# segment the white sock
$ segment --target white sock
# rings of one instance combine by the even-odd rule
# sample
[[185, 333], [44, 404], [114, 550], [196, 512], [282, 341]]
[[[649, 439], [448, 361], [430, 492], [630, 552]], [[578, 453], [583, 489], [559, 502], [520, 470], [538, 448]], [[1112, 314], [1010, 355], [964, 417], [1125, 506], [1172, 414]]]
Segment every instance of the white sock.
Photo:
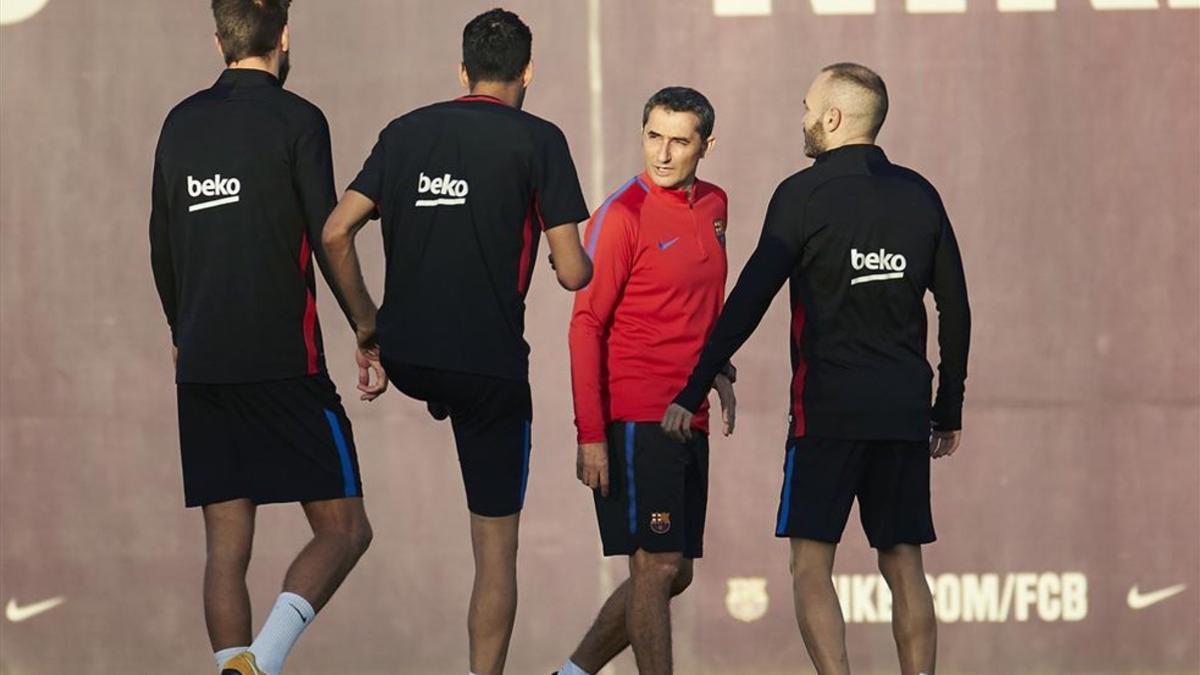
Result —
[[238, 647], [233, 647], [220, 650], [214, 653], [214, 657], [219, 671], [226, 662], [235, 656], [250, 649], [246, 646], [240, 646]]
[[315, 616], [315, 611], [307, 600], [295, 593], [285, 592], [280, 594], [258, 635], [248, 650], [256, 657], [257, 665], [269, 675], [279, 675], [288, 654], [304, 630]]
[[558, 675], [592, 675], [581, 668], [570, 659], [568, 659], [560, 668], [558, 671]]

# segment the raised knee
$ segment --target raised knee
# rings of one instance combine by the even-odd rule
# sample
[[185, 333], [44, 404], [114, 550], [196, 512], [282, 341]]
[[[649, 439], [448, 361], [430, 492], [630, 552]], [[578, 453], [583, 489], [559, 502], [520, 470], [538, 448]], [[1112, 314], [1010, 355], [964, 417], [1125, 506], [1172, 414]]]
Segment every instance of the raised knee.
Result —
[[369, 523], [364, 519], [362, 523], [352, 529], [350, 536], [350, 542], [351, 550], [358, 556], [364, 555], [373, 540], [373, 531]]
[[318, 536], [335, 544], [346, 556], [356, 558], [362, 555], [368, 548], [373, 537], [373, 533], [369, 523], [364, 519], [355, 519], [348, 523], [340, 523], [335, 526], [324, 528], [318, 532]]

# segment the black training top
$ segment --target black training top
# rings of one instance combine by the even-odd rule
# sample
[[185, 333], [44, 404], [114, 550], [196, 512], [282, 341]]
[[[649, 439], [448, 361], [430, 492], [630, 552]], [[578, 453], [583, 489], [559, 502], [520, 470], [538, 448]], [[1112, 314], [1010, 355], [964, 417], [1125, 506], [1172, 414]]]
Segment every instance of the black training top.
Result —
[[272, 380], [314, 374], [325, 370], [321, 337], [317, 323], [311, 245], [320, 242], [320, 231], [336, 200], [328, 126], [319, 108], [282, 88], [276, 78], [263, 70], [227, 69], [213, 86], [184, 100], [169, 113], [162, 129], [155, 157], [150, 235], [152, 266], [160, 298], [178, 348], [177, 382], [224, 383]]
[[527, 379], [529, 347], [524, 338], [525, 299], [541, 232], [547, 228], [587, 220], [588, 213], [565, 137], [555, 125], [486, 96], [470, 96], [417, 109], [391, 122], [382, 132], [362, 171], [349, 187], [374, 201], [381, 219], [386, 263], [385, 296], [376, 322], [381, 351], [388, 359], [414, 365], [516, 380]]
[[[971, 319], [961, 259], [952, 228], [936, 190], [916, 172], [890, 163], [880, 147], [854, 144], [822, 154], [813, 165], [781, 182], [770, 202], [760, 242], [741, 275], [687, 385], [675, 402], [695, 412], [717, 373], [755, 329], [784, 280], [791, 280], [792, 435], [855, 439], [928, 439], [930, 429], [960, 429]], [[939, 387], [930, 417], [932, 372], [926, 359], [927, 320], [923, 298], [927, 288], [933, 292], [939, 315]]]

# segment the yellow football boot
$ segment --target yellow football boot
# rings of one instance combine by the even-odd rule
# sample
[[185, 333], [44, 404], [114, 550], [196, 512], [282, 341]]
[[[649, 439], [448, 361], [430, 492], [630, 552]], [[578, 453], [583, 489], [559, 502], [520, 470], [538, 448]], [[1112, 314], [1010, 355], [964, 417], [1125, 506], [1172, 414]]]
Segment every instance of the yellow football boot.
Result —
[[226, 662], [222, 667], [222, 671], [221, 675], [267, 675], [266, 672], [260, 669], [257, 664], [254, 656], [251, 652], [247, 651], [235, 656]]

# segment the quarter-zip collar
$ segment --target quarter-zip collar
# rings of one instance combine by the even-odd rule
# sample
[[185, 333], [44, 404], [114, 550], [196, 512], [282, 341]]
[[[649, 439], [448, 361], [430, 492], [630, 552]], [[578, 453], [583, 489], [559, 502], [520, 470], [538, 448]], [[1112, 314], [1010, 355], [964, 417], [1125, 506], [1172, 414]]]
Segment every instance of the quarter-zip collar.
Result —
[[652, 181], [647, 171], [644, 171], [637, 179], [642, 188], [652, 195], [670, 204], [689, 208], [695, 204], [697, 181], [693, 180], [690, 186], [684, 189], [678, 189], [664, 188], [657, 185]]

